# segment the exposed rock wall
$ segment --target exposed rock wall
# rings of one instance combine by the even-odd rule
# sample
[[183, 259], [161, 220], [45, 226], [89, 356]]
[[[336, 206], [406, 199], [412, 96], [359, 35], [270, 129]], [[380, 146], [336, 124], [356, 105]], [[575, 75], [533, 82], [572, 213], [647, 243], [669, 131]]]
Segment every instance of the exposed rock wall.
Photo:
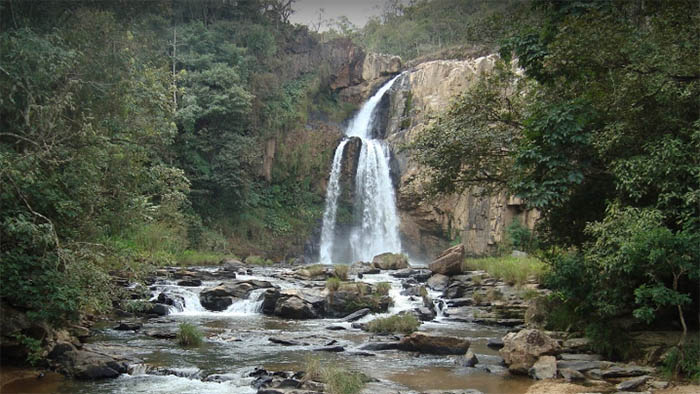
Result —
[[468, 255], [484, 255], [495, 251], [496, 244], [504, 240], [505, 229], [516, 217], [531, 229], [538, 216], [536, 211], [528, 210], [523, 201], [505, 194], [485, 195], [475, 188], [462, 193], [431, 200], [421, 199], [421, 193], [425, 180], [423, 171], [406, 153], [402, 153], [399, 148], [419, 134], [430, 121], [430, 116], [437, 115], [447, 109], [452, 99], [471, 85], [482, 75], [493, 68], [497, 57], [491, 56], [461, 61], [451, 60], [439, 60], [422, 63], [405, 73], [392, 87], [389, 107], [386, 112], [387, 138], [396, 155], [400, 176], [397, 193], [398, 205], [401, 217], [401, 230], [407, 252], [419, 257], [432, 258], [449, 244], [449, 239], [460, 239]]

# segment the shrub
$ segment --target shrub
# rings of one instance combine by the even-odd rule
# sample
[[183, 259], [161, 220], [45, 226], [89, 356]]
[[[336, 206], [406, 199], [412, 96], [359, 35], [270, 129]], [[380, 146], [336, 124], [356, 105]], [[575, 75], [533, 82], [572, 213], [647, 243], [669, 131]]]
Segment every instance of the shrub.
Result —
[[510, 241], [514, 249], [530, 252], [538, 248], [538, 242], [531, 230], [525, 226], [521, 224], [519, 220], [515, 219], [506, 229], [506, 236]]
[[181, 323], [179, 326], [179, 330], [176, 337], [177, 342], [182, 346], [191, 347], [195, 347], [201, 345], [203, 341], [203, 335], [197, 327], [192, 324], [188, 323]]
[[322, 378], [326, 385], [326, 391], [331, 394], [353, 394], [360, 393], [364, 385], [364, 379], [362, 374], [346, 370], [348, 369], [331, 366], [332, 367], [327, 367], [322, 370]]
[[368, 323], [367, 327], [369, 331], [377, 333], [386, 334], [401, 332], [399, 333], [409, 334], [417, 330], [421, 323], [413, 314], [402, 314], [400, 315], [393, 315], [388, 317], [375, 319]]
[[32, 366], [36, 366], [42, 358], [42, 349], [41, 342], [43, 341], [21, 334], [15, 334], [14, 336], [18, 343], [20, 343], [26, 350], [27, 354], [26, 361]]
[[177, 264], [181, 266], [213, 265], [217, 264], [227, 255], [219, 253], [206, 252], [194, 250], [186, 250], [176, 255], [174, 259]]
[[472, 299], [474, 300], [474, 303], [478, 305], [482, 303], [484, 299], [484, 295], [481, 293], [477, 291], [474, 291], [472, 295]]
[[382, 296], [387, 295], [388, 295], [391, 288], [391, 284], [388, 282], [380, 282], [376, 284], [375, 290], [375, 294]]
[[124, 305], [124, 310], [130, 313], [142, 313], [150, 310], [154, 305], [148, 301], [144, 300], [128, 300]]
[[320, 358], [309, 355], [305, 358], [304, 367], [304, 374], [303, 381], [314, 380], [321, 380], [322, 376], [322, 371], [320, 362]]
[[662, 362], [661, 370], [666, 378], [676, 378], [681, 375], [695, 383], [700, 383], [700, 342], [694, 341], [683, 346], [682, 350], [678, 347], [674, 347], [667, 353]]
[[335, 265], [334, 268], [334, 275], [339, 279], [343, 281], [345, 281], [348, 279], [349, 267], [348, 265]]
[[322, 264], [315, 264], [302, 268], [307, 271], [311, 277], [318, 276], [325, 274], [326, 266]]
[[339, 278], [335, 277], [331, 277], [326, 280], [326, 287], [330, 292], [334, 292], [338, 290], [339, 289], [341, 284], [341, 280]]

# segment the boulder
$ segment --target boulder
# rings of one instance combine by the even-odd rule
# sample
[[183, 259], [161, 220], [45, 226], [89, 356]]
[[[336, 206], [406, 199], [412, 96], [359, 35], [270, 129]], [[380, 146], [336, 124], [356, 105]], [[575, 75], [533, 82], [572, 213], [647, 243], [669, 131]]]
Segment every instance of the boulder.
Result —
[[398, 270], [402, 269], [409, 268], [408, 260], [406, 255], [402, 254], [388, 253], [384, 253], [374, 257], [372, 263], [373, 266], [382, 270]]
[[429, 268], [432, 272], [450, 276], [460, 274], [462, 271], [462, 263], [464, 259], [464, 248], [463, 244], [459, 244], [444, 251], [429, 265]]
[[471, 287], [461, 282], [452, 281], [444, 291], [444, 297], [449, 299], [458, 298], [462, 298], [471, 293], [469, 291]]
[[449, 277], [445, 275], [441, 274], [435, 274], [429, 278], [427, 282], [427, 286], [433, 290], [438, 291], [443, 291], [448, 287], [449, 283]]
[[286, 296], [280, 298], [277, 302], [274, 311], [274, 315], [285, 318], [296, 319], [307, 319], [319, 317], [312, 304], [296, 296]]
[[499, 352], [508, 366], [511, 373], [525, 375], [538, 359], [543, 355], [554, 355], [559, 349], [558, 343], [543, 332], [535, 329], [526, 329], [515, 333], [509, 333], [503, 338], [504, 346]]
[[197, 287], [202, 285], [202, 280], [198, 279], [187, 279], [177, 282], [178, 287], [179, 286], [188, 287]]
[[470, 344], [468, 340], [456, 337], [431, 335], [421, 332], [416, 332], [401, 339], [399, 346], [400, 350], [417, 352], [430, 354], [449, 355], [463, 355], [468, 351]]
[[354, 275], [376, 274], [380, 273], [380, 269], [375, 267], [372, 263], [366, 262], [356, 262], [349, 266], [349, 274]]
[[381, 296], [371, 295], [371, 289], [367, 286], [363, 288], [359, 281], [357, 286], [347, 286], [328, 294], [325, 298], [325, 303], [322, 308], [324, 312], [324, 317], [339, 318], [344, 317], [350, 314], [366, 308], [375, 313], [382, 313], [387, 312], [393, 300], [387, 295]]
[[116, 330], [123, 331], [135, 331], [139, 330], [142, 326], [142, 324], [138, 322], [119, 322], [121, 323], [117, 326], [113, 328]]
[[127, 363], [109, 355], [85, 350], [68, 350], [66, 347], [65, 351], [58, 352], [52, 351], [54, 354], [53, 360], [57, 362], [59, 371], [67, 375], [78, 379], [89, 380], [108, 378], [114, 378], [127, 371], [128, 367]]
[[244, 281], [238, 281], [225, 285], [220, 285], [215, 287], [202, 290], [200, 294], [200, 302], [206, 309], [214, 311], [223, 311], [237, 299], [246, 299], [253, 290], [265, 288], [274, 288], [270, 282], [257, 280], [246, 280]]
[[153, 314], [160, 316], [165, 316], [169, 314], [170, 313], [170, 309], [168, 305], [163, 304], [159, 303], [155, 303], [151, 308], [150, 313]]
[[531, 378], [538, 380], [548, 379], [552, 379], [556, 378], [557, 374], [557, 367], [556, 358], [553, 356], [546, 356], [540, 356], [539, 358], [529, 370], [528, 373]]
[[559, 375], [567, 381], [581, 381], [585, 379], [585, 376], [580, 372], [579, 371], [567, 368], [565, 368], [558, 371]]
[[268, 289], [262, 294], [263, 300], [262, 307], [261, 309], [263, 314], [270, 315], [274, 314], [274, 312], [277, 302], [281, 295], [279, 289]]

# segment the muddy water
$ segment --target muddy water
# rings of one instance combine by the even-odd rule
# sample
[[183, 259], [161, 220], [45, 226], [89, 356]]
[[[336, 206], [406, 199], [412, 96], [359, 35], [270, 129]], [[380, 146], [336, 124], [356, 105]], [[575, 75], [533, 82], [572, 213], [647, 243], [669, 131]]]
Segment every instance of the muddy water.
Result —
[[[220, 280], [205, 283], [198, 288], [179, 288], [172, 282], [161, 281], [153, 295], [165, 290], [184, 296], [186, 306], [163, 318], [146, 321], [141, 331], [113, 331], [114, 322], [109, 322], [92, 338], [92, 342], [128, 346], [145, 365], [116, 379], [92, 382], [82, 382], [64, 379], [16, 382], [12, 389], [21, 388], [20, 392], [98, 394], [138, 393], [255, 393], [249, 375], [257, 367], [275, 371], [302, 370], [306, 358], [312, 355], [321, 359], [322, 365], [332, 364], [360, 372], [378, 380], [372, 387], [381, 387], [392, 392], [436, 390], [476, 389], [486, 393], [524, 393], [532, 382], [528, 378], [504, 376], [481, 369], [460, 367], [453, 356], [419, 355], [407, 352], [391, 351], [376, 352], [371, 355], [359, 352], [359, 346], [376, 338], [335, 319], [326, 319], [295, 321], [266, 316], [254, 311], [250, 304], [235, 304], [224, 312], [208, 312], [198, 304], [198, 294], [203, 288], [218, 284]], [[497, 352], [486, 346], [488, 339], [503, 336], [507, 330], [469, 323], [453, 322], [443, 317], [423, 324], [419, 330], [437, 334], [456, 336], [469, 339], [481, 365], [497, 365], [501, 362]], [[200, 348], [184, 349], [176, 345], [173, 340], [157, 339], [144, 334], [150, 330], [176, 332], [178, 324], [189, 321], [201, 328], [207, 338]], [[390, 292], [396, 302], [390, 312], [394, 313], [417, 306], [419, 302], [400, 295], [401, 282], [387, 274], [365, 275], [366, 282], [390, 281], [392, 285]], [[283, 288], [298, 287], [298, 283], [285, 282], [273, 271], [260, 271], [248, 278], [268, 280]], [[269, 342], [269, 337], [278, 337], [299, 342], [294, 346], [283, 346]], [[344, 346], [345, 352], [331, 353], [316, 350], [330, 344]], [[204, 381], [211, 374], [225, 374], [227, 381], [222, 383]], [[346, 330], [332, 331], [325, 328], [332, 325], [343, 325]], [[168, 368], [167, 374], [162, 376], [155, 368]], [[368, 316], [362, 320], [367, 321], [377, 316]]]

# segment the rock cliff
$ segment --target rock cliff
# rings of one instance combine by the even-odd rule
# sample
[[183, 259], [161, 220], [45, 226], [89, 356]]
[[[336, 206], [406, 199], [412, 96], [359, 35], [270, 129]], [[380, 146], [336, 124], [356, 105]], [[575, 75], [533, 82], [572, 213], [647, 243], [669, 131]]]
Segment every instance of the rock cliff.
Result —
[[438, 115], [448, 107], [452, 99], [471, 85], [484, 73], [490, 72], [496, 60], [494, 55], [469, 60], [439, 60], [422, 63], [404, 73], [392, 88], [385, 112], [386, 138], [396, 154], [399, 175], [397, 193], [397, 202], [401, 217], [401, 230], [406, 250], [415, 256], [431, 258], [455, 239], [461, 240], [468, 255], [483, 255], [493, 252], [497, 244], [504, 240], [505, 229], [516, 217], [531, 229], [538, 216], [536, 211], [528, 210], [522, 200], [503, 194], [485, 196], [476, 188], [461, 193], [427, 201], [420, 196], [425, 182], [423, 170], [399, 147], [416, 137], [430, 121], [430, 116]]

